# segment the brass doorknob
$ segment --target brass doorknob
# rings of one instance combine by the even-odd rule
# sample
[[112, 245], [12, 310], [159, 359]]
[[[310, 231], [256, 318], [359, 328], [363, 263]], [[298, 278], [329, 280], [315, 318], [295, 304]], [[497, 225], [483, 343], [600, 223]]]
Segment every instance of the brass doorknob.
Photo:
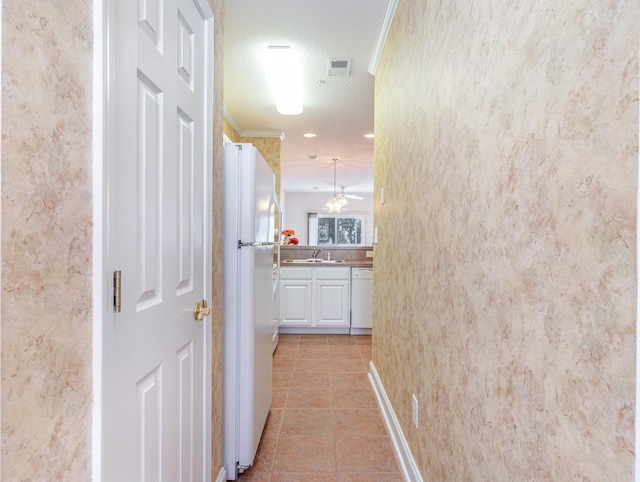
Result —
[[209, 316], [211, 312], [210, 308], [207, 305], [206, 301], [202, 299], [202, 302], [196, 302], [195, 306], [194, 307], [194, 319], [197, 321], [202, 321], [204, 316]]

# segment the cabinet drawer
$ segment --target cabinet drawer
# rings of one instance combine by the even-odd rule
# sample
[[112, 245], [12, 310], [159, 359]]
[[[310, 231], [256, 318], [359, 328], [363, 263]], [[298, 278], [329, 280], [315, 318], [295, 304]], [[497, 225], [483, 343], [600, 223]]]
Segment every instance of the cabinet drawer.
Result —
[[311, 280], [313, 267], [297, 267], [293, 268], [281, 267], [280, 272], [281, 279], [286, 280], [290, 279], [297, 280]]
[[316, 270], [316, 279], [321, 280], [350, 280], [350, 267], [317, 267]]

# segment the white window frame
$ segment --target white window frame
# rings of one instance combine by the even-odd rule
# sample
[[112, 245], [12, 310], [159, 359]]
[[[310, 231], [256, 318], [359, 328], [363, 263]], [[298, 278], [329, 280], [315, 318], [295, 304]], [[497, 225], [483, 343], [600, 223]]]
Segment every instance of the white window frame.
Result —
[[[308, 212], [308, 230], [309, 246], [334, 246], [338, 247], [361, 246], [365, 245], [365, 215], [344, 213], [342, 214], [335, 214], [316, 212]], [[338, 229], [338, 221], [341, 219], [357, 219], [360, 223], [359, 242], [353, 243], [339, 243], [332, 239], [331, 242], [327, 242], [319, 241], [318, 236], [319, 232], [319, 219], [328, 219], [326, 218], [334, 219], [334, 233], [336, 233]]]

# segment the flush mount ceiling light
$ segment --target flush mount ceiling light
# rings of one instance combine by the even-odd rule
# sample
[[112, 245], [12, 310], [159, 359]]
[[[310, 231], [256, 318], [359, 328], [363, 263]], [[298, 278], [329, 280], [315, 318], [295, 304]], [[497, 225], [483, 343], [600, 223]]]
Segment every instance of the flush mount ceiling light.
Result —
[[281, 114], [286, 115], [297, 115], [303, 113], [302, 98], [302, 90], [301, 67], [300, 60], [295, 49], [288, 46], [270, 46], [266, 49], [265, 58], [265, 67], [268, 80], [275, 103], [277, 111]]
[[316, 134], [314, 133], [307, 133], [303, 134], [303, 137], [309, 138], [313, 138], [316, 137]]
[[340, 213], [346, 211], [346, 199], [342, 198], [342, 199], [338, 198], [336, 194], [336, 167], [338, 159], [334, 158], [333, 160], [334, 164], [334, 171], [333, 196], [322, 208], [323, 212], [334, 213]]

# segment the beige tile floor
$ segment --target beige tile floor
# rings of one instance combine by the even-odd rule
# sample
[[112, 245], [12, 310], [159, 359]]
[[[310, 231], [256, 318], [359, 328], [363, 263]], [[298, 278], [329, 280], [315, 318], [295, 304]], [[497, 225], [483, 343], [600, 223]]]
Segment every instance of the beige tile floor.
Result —
[[254, 464], [250, 469], [241, 474], [239, 481], [281, 482], [403, 482], [402, 477], [367, 375], [371, 351], [371, 337], [342, 335], [280, 335], [280, 343], [274, 355], [273, 398], [271, 409]]

